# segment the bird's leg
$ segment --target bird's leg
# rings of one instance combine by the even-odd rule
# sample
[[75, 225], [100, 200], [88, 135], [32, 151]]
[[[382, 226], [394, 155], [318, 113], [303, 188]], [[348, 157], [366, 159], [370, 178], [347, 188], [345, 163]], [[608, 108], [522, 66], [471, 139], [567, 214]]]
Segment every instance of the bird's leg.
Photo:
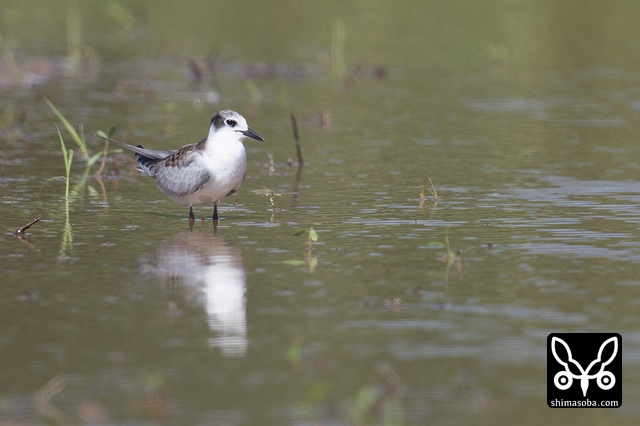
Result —
[[214, 207], [213, 214], [212, 218], [214, 222], [217, 222], [219, 220], [218, 209], [218, 201], [214, 202]]
[[212, 219], [213, 219], [213, 225], [214, 235], [218, 234], [217, 233], [217, 227], [219, 219], [218, 212], [218, 201], [214, 202], [214, 207]]
[[195, 217], [192, 208], [192, 206], [190, 206], [189, 215], [189, 224], [190, 230], [192, 230], [194, 222], [195, 222]]

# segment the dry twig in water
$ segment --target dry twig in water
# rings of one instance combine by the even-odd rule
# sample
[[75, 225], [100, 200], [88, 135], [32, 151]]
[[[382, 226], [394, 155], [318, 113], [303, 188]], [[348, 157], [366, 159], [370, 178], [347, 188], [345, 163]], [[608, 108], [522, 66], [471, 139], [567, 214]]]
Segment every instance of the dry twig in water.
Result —
[[33, 219], [26, 224], [16, 230], [15, 234], [19, 235], [23, 235], [26, 230], [27, 230], [41, 219], [41, 215], [38, 215]]
[[297, 124], [295, 116], [291, 113], [291, 119], [293, 130], [296, 148], [298, 160], [299, 162], [299, 166], [302, 167], [304, 163], [301, 151], [299, 136]]

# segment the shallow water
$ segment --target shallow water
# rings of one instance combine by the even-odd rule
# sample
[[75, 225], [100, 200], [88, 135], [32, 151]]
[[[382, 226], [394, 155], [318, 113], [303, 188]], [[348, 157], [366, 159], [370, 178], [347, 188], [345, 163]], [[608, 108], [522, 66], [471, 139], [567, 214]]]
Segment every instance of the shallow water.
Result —
[[[638, 65], [631, 54], [637, 34], [626, 10], [578, 2], [522, 2], [521, 10], [499, 0], [474, 9], [448, 2], [414, 2], [405, 11], [380, 2], [369, 6], [342, 5], [334, 12], [315, 4], [282, 5], [277, 14], [262, 4], [240, 3], [224, 18], [193, 1], [181, 5], [142, 2], [82, 3], [78, 10], [82, 45], [93, 50], [76, 68], [66, 54], [66, 28], [76, 15], [43, 2], [28, 14], [20, 2], [10, 3], [0, 16], [6, 29], [3, 35], [23, 78], [9, 77], [6, 53], [0, 83], [4, 122], [0, 142], [0, 215], [5, 232], [0, 238], [2, 328], [0, 332], [0, 419], [13, 424], [444, 424], [512, 424], [514, 414], [524, 423], [635, 424], [638, 418], [640, 345], [638, 310], [640, 259], [640, 170]], [[224, 107], [240, 111], [267, 142], [246, 141], [250, 171], [240, 193], [223, 201], [220, 223], [214, 235], [209, 207], [197, 207], [194, 232], [188, 230], [187, 209], [161, 196], [150, 179], [135, 170], [131, 154], [110, 150], [103, 174], [96, 179], [97, 164], [85, 175], [86, 160], [76, 154], [72, 165], [67, 219], [63, 180], [64, 168], [54, 117], [41, 97], [49, 98], [75, 126], [82, 124], [92, 154], [104, 147], [92, 133], [117, 127], [116, 138], [165, 150], [204, 138], [210, 116]], [[553, 410], [546, 407], [546, 340], [549, 332], [620, 332], [623, 351], [623, 404], [620, 409]], [[298, 169], [289, 114], [297, 116], [305, 165]], [[18, 239], [13, 232], [38, 214], [43, 218]], [[569, 16], [610, 30], [585, 32]], [[316, 242], [294, 232], [312, 227], [319, 234]], [[207, 70], [204, 58], [209, 50], [219, 54]], [[61, 127], [67, 146], [79, 151]], [[188, 58], [201, 64], [198, 73]]]

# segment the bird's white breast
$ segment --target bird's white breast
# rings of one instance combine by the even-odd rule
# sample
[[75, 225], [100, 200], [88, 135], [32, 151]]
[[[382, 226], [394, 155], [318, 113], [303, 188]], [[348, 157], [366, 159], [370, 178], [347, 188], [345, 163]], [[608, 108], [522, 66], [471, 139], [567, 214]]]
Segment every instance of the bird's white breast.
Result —
[[188, 205], [198, 205], [211, 204], [228, 195], [231, 191], [238, 190], [242, 184], [247, 170], [246, 151], [241, 141], [231, 143], [227, 143], [222, 146], [208, 146], [201, 157], [198, 160], [203, 167], [207, 168], [212, 179], [195, 193], [174, 199], [176, 202]]

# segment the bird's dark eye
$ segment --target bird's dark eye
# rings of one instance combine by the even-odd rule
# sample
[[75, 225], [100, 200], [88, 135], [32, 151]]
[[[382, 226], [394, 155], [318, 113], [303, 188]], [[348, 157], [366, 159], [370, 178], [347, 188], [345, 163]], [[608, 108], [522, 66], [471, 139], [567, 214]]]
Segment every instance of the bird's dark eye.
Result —
[[229, 126], [234, 127], [236, 125], [236, 121], [232, 119], [227, 119], [226, 121], [225, 119], [225, 124], [227, 124]]

